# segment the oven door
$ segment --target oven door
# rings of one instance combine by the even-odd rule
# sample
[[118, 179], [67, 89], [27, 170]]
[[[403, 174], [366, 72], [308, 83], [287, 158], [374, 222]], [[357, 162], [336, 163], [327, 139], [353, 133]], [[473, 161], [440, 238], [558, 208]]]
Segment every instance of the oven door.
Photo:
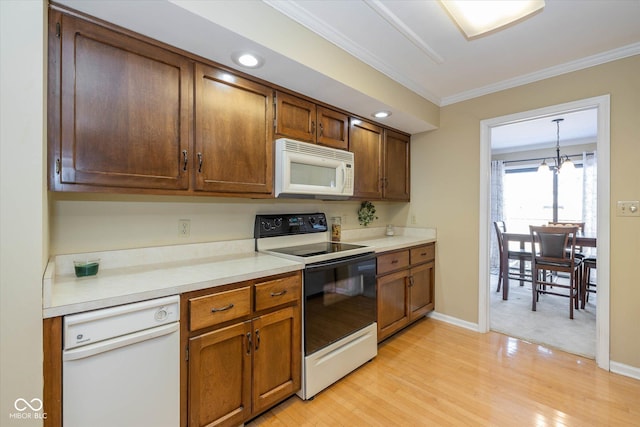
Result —
[[309, 355], [375, 322], [376, 318], [376, 259], [375, 254], [365, 254], [341, 259], [307, 265], [304, 271], [304, 341], [305, 355]]

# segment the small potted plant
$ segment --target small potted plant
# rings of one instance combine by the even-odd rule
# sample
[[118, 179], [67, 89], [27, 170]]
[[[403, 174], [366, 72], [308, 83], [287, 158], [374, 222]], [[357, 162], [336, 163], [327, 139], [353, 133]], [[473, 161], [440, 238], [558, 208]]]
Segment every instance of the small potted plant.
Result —
[[359, 210], [358, 211], [358, 219], [360, 224], [366, 227], [372, 222], [377, 219], [375, 206], [369, 201], [362, 202]]

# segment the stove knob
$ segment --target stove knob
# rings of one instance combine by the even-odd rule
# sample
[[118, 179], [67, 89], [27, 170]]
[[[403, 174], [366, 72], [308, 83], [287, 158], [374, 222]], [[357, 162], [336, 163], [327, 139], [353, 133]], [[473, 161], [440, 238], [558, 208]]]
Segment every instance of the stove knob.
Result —
[[319, 225], [324, 226], [326, 225], [326, 223], [325, 219], [321, 218], [319, 220]]
[[315, 224], [316, 223], [316, 219], [315, 217], [311, 217], [310, 216], [309, 221], [311, 224]]
[[277, 218], [274, 220], [274, 224], [276, 228], [280, 228], [282, 224], [283, 219], [281, 218]]
[[262, 225], [264, 230], [267, 231], [271, 230], [272, 228], [271, 224], [267, 221], [262, 221]]

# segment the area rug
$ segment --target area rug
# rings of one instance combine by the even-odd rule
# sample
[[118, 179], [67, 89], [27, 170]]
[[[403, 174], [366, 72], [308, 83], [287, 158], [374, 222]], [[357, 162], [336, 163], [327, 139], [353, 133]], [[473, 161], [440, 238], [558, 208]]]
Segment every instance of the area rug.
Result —
[[569, 319], [569, 298], [551, 295], [541, 295], [537, 307], [537, 311], [531, 311], [532, 299], [532, 292], [530, 282], [519, 287], [519, 282], [512, 280], [507, 301], [502, 300], [502, 292], [495, 292], [497, 281], [497, 275], [491, 275], [491, 330], [534, 343], [540, 344], [590, 358], [595, 358], [596, 342], [596, 299], [595, 294], [590, 295], [585, 309], [574, 310], [574, 319]]

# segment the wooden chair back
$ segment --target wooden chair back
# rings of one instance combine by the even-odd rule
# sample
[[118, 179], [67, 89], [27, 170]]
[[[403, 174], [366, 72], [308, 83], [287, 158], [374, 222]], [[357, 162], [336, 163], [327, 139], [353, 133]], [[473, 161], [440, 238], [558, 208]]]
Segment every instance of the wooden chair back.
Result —
[[506, 232], [506, 226], [504, 221], [495, 221], [494, 223], [494, 227], [496, 231], [498, 244], [499, 252], [501, 254], [502, 254], [503, 248], [503, 240], [502, 233]]
[[[578, 226], [555, 225], [553, 226], [530, 226], [531, 239], [533, 244], [532, 252], [534, 262], [551, 263], [557, 263], [561, 266], [566, 263], [574, 264], [576, 248], [575, 244], [578, 231]], [[569, 264], [565, 267], [572, 267]]]

